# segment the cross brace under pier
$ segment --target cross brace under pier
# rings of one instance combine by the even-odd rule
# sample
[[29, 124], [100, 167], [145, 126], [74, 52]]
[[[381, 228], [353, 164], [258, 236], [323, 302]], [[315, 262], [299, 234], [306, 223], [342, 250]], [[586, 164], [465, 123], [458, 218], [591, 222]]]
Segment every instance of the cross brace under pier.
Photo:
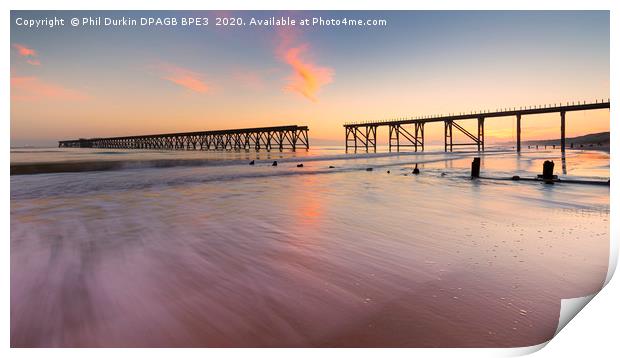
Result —
[[[413, 147], [415, 152], [417, 152], [419, 148], [422, 152], [424, 149], [424, 123], [420, 122], [421, 123], [414, 123], [414, 127], [408, 130], [405, 126], [400, 124], [390, 125], [389, 128], [389, 150], [391, 153], [394, 146], [399, 153], [401, 147]], [[401, 138], [402, 138], [405, 143], [401, 144]]]

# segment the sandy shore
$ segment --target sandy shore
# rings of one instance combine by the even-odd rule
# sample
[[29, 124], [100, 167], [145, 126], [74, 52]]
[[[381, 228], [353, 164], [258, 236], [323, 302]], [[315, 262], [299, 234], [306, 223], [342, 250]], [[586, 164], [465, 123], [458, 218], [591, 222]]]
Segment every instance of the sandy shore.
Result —
[[[423, 157], [395, 157], [340, 160], [336, 168], [325, 170], [332, 161], [307, 161], [302, 169], [289, 161], [277, 167], [238, 165], [215, 167], [150, 168], [99, 172], [11, 176], [11, 346], [16, 347], [489, 347], [529, 346], [548, 340], [556, 330], [561, 298], [584, 296], [599, 290], [605, 277], [609, 252], [609, 188], [468, 180], [470, 156], [420, 163], [421, 175], [412, 175], [413, 160], [422, 161]], [[483, 170], [488, 173], [535, 173], [550, 153], [483, 155]], [[569, 174], [605, 173], [605, 153], [573, 153], [566, 158]], [[375, 171], [361, 170], [370, 165]]]

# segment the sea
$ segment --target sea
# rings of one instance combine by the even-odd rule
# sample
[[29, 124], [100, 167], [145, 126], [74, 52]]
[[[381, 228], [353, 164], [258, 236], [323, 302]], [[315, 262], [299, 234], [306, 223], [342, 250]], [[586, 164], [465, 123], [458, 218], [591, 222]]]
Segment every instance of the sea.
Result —
[[[119, 150], [82, 148], [11, 148], [10, 282], [12, 347], [523, 347], [550, 340], [557, 328], [561, 299], [585, 296], [600, 290], [606, 277], [609, 258], [609, 152], [592, 150], [527, 149], [518, 154], [512, 148], [490, 147], [483, 151], [443, 152], [443, 146], [419, 152], [391, 153], [381, 146], [377, 153], [346, 153], [341, 146], [324, 146], [296, 152]], [[546, 160], [554, 161], [554, 173], [566, 181], [549, 184], [532, 180], [511, 180], [512, 176], [535, 179]], [[481, 179], [470, 179], [471, 161], [481, 157]]]

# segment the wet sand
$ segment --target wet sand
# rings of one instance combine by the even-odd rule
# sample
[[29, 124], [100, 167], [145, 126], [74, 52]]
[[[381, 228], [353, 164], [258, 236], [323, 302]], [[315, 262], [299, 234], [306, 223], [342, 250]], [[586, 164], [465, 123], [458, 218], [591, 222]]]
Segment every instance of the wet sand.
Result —
[[[301, 170], [291, 160], [271, 169], [265, 162], [252, 169], [246, 163], [219, 167], [155, 168], [101, 172], [11, 176], [11, 347], [509, 347], [534, 345], [550, 339], [556, 329], [561, 299], [587, 295], [599, 290], [606, 276], [609, 248], [609, 187], [468, 180], [470, 154], [449, 160], [430, 156], [371, 158], [338, 161], [335, 170], [328, 170], [329, 160], [307, 160]], [[503, 175], [516, 172], [535, 175], [543, 156], [490, 155], [483, 157], [483, 172]], [[590, 173], [608, 174], [608, 156], [600, 152], [567, 157], [568, 172], [577, 177]], [[412, 163], [425, 160], [419, 176], [411, 175]], [[377, 168], [370, 173], [362, 169], [368, 166]]]

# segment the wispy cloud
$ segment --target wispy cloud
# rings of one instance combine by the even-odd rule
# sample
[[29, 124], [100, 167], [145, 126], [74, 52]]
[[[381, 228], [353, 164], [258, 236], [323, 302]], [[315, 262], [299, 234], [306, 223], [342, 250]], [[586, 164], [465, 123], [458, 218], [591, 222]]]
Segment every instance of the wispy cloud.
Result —
[[17, 49], [19, 54], [22, 56], [26, 57], [30, 56], [31, 57], [35, 57], [37, 56], [37, 52], [33, 49], [21, 44], [16, 43], [12, 46]]
[[20, 56], [25, 58], [27, 63], [37, 66], [41, 65], [41, 63], [39, 59], [38, 60], [38, 55], [37, 51], [33, 49], [21, 44], [16, 43], [12, 45], [17, 51], [17, 52]]
[[212, 88], [205, 82], [203, 74], [181, 67], [167, 63], [160, 63], [150, 67], [155, 69], [160, 78], [171, 82], [179, 86], [181, 86], [194, 92], [203, 93], [208, 93]]
[[45, 81], [33, 76], [13, 76], [11, 79], [11, 101], [34, 101], [48, 99], [68, 101], [75, 101], [87, 99], [88, 97], [85, 93], [75, 90], [67, 88], [61, 85]]
[[308, 60], [311, 46], [307, 43], [298, 43], [295, 34], [290, 31], [279, 31], [280, 42], [277, 49], [277, 53], [278, 57], [292, 68], [293, 72], [287, 79], [287, 83], [284, 88], [287, 91], [299, 94], [308, 99], [315, 102], [317, 101], [317, 94], [323, 86], [332, 82], [334, 70], [328, 67], [322, 67], [315, 64]]

